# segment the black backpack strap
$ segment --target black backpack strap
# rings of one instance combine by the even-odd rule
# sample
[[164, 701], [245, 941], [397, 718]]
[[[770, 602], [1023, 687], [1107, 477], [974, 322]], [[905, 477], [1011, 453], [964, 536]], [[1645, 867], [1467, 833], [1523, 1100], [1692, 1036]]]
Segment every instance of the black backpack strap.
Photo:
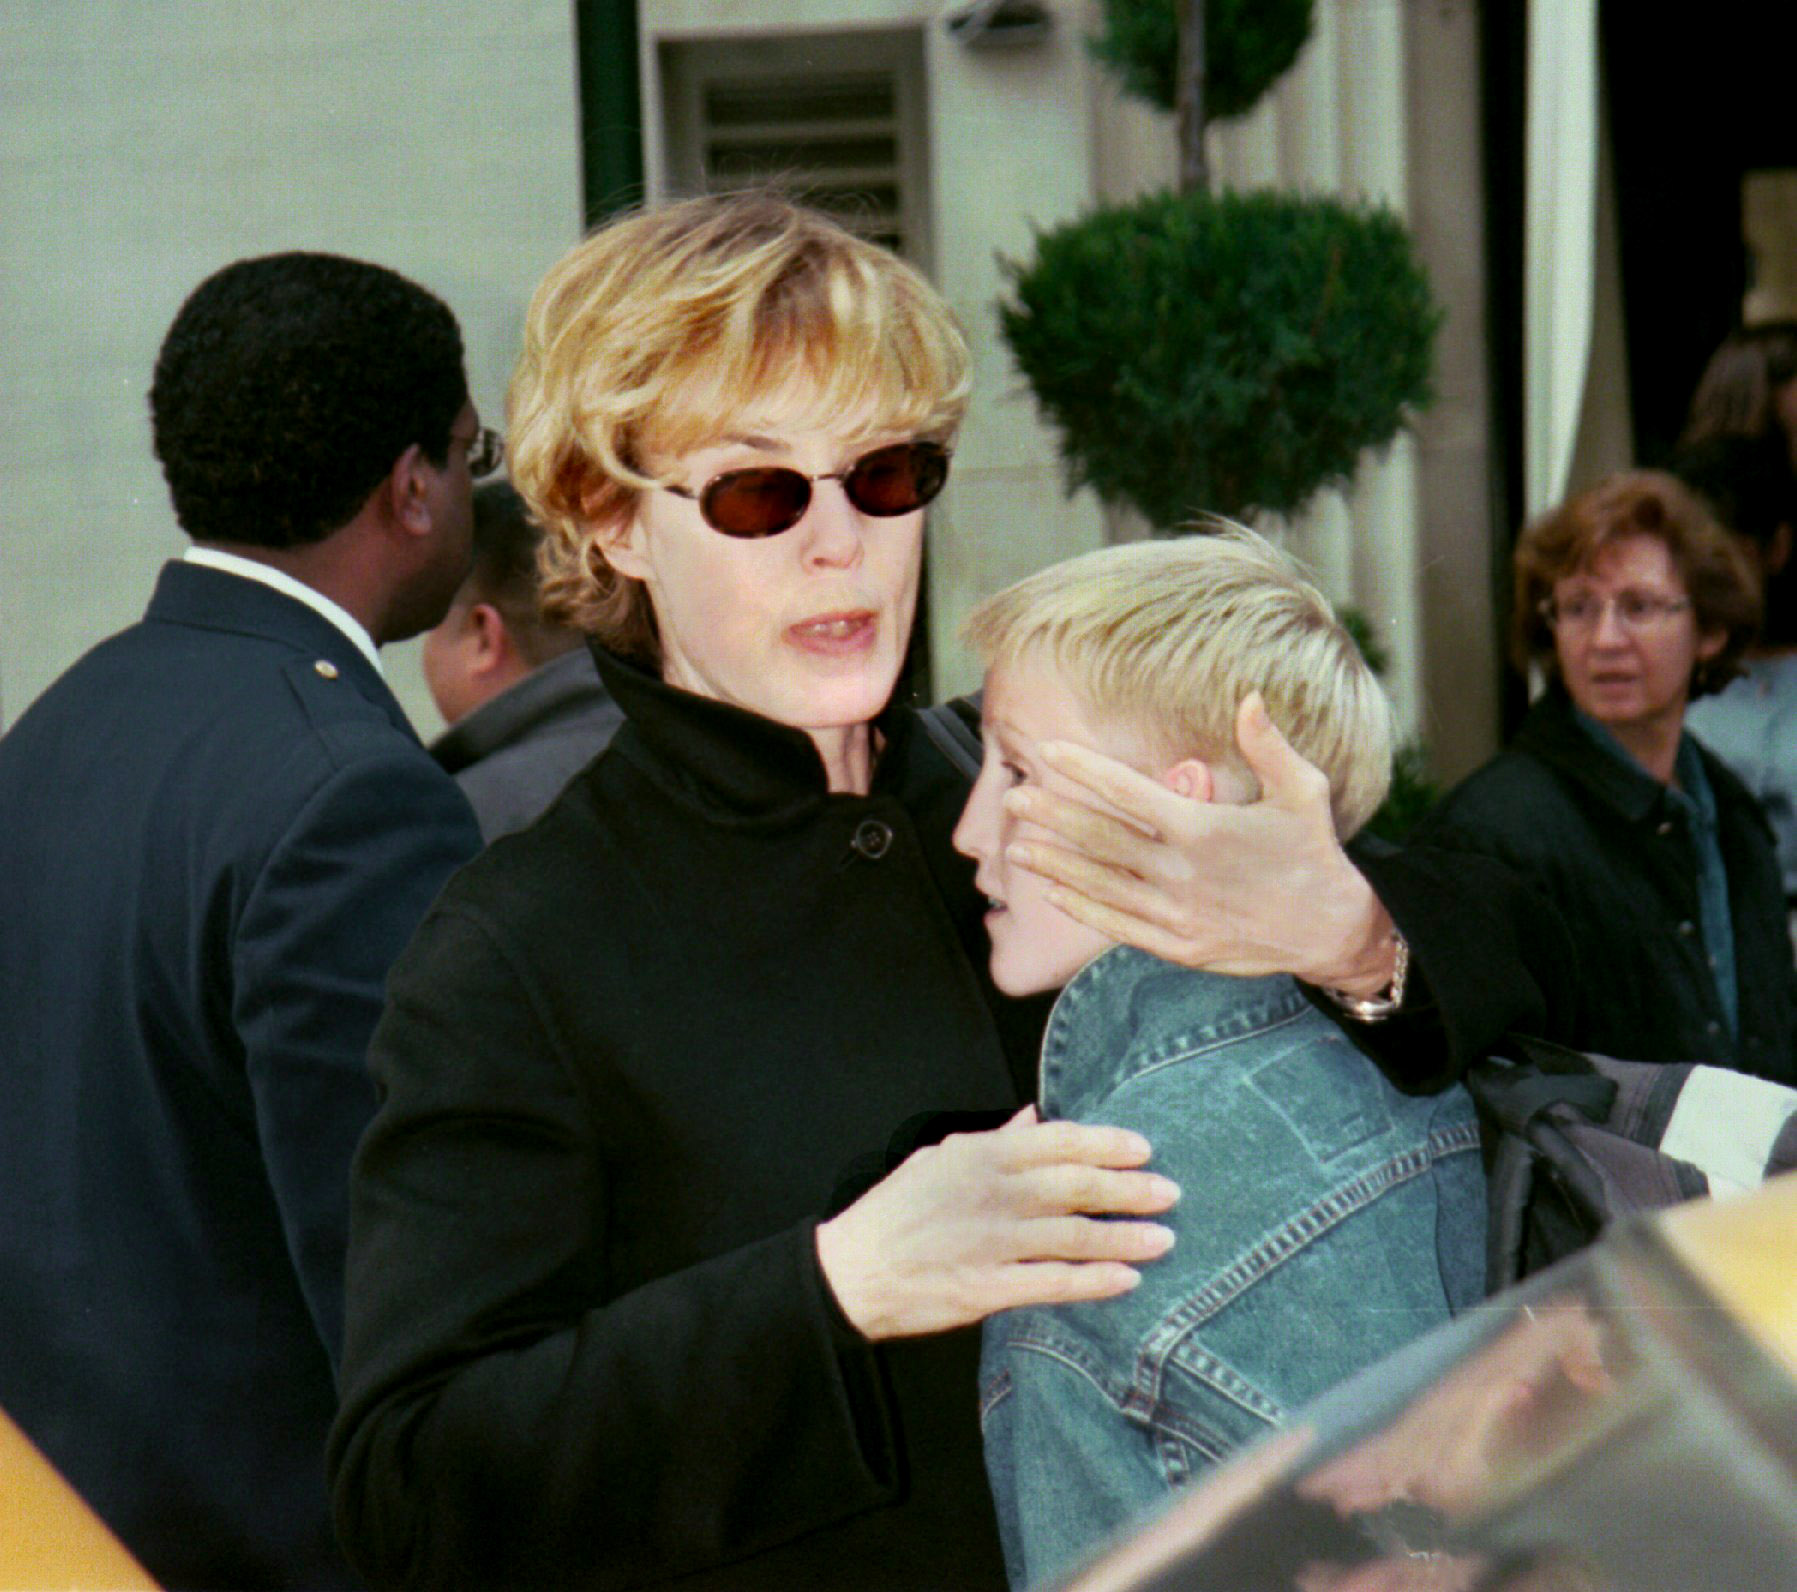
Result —
[[1624, 1060], [1597, 1053], [1580, 1051], [1532, 1036], [1515, 1035], [1507, 1043], [1520, 1060], [1556, 1076], [1596, 1076], [1613, 1082], [1615, 1089], [1600, 1118], [1587, 1109], [1585, 1102], [1595, 1096], [1575, 1095], [1567, 1098], [1587, 1116], [1606, 1125], [1609, 1130], [1640, 1144], [1658, 1147], [1695, 1065], [1691, 1063], [1654, 1063]]
[[1568, 1116], [1603, 1124], [1616, 1094], [1616, 1083], [1598, 1074], [1582, 1053], [1555, 1046], [1537, 1056], [1532, 1045], [1523, 1051], [1527, 1061], [1490, 1056], [1468, 1068], [1462, 1081], [1477, 1108], [1488, 1184], [1487, 1287], [1493, 1293], [1595, 1237], [1614, 1212], [1602, 1178], [1563, 1130]]
[[1486, 1170], [1487, 1220], [1486, 1292], [1492, 1295], [1520, 1279], [1527, 1271], [1528, 1216], [1536, 1175], [1536, 1157], [1524, 1140], [1514, 1135], [1498, 1135], [1489, 1147]]
[[1584, 1246], [1616, 1217], [1664, 1208], [1708, 1191], [1704, 1172], [1661, 1151], [1666, 1119], [1691, 1068], [1622, 1061], [1512, 1035], [1501, 1054], [1486, 1057], [1467, 1070], [1463, 1081], [1477, 1108], [1487, 1175], [1488, 1210], [1488, 1282], [1492, 1288], [1503, 1287]]
[[976, 693], [969, 697], [959, 698], [921, 710], [918, 715], [923, 728], [939, 751], [971, 781], [977, 779], [984, 755], [979, 733], [980, 713], [980, 695]]
[[1567, 1105], [1593, 1122], [1604, 1122], [1617, 1095], [1617, 1083], [1594, 1071], [1545, 1073], [1528, 1064], [1515, 1064], [1493, 1056], [1469, 1067], [1463, 1081], [1476, 1102], [1503, 1130], [1526, 1136], [1537, 1119], [1556, 1105]]
[[1598, 1060], [1588, 1053], [1553, 1041], [1528, 1035], [1512, 1033], [1503, 1041], [1507, 1049], [1514, 1050], [1517, 1061], [1528, 1064], [1547, 1074], [1588, 1076], [1600, 1071]]

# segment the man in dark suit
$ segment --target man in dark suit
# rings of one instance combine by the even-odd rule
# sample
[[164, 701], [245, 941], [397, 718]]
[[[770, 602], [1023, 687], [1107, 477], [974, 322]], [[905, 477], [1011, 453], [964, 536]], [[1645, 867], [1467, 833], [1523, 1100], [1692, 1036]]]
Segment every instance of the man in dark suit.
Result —
[[150, 397], [155, 446], [191, 549], [164, 569], [144, 619], [76, 662], [0, 743], [0, 1402], [160, 1580], [179, 1586], [337, 1585], [352, 1579], [331, 1538], [322, 1462], [339, 1348], [349, 1160], [376, 1101], [363, 1061], [388, 969], [447, 876], [479, 848], [474, 817], [453, 782], [422, 748], [381, 676], [376, 648], [436, 624], [469, 568], [473, 456], [496, 462], [468, 398], [459, 330], [444, 304], [392, 271], [328, 255], [287, 254], [233, 264], [201, 285], [179, 312], [159, 355]]

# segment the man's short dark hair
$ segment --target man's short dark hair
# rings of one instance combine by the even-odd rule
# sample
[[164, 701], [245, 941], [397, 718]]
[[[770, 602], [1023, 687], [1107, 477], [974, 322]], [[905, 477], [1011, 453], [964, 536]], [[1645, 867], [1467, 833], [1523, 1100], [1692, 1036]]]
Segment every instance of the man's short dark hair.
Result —
[[187, 298], [162, 344], [150, 393], [154, 444], [182, 527], [195, 539], [282, 548], [318, 541], [350, 521], [408, 446], [415, 444], [437, 465], [446, 463], [451, 427], [468, 398], [460, 331], [448, 307], [423, 288], [386, 268], [329, 254], [289, 252], [234, 263], [208, 278]]
[[521, 657], [533, 668], [581, 644], [584, 638], [572, 628], [550, 622], [543, 616], [539, 601], [540, 579], [538, 551], [544, 533], [521, 496], [508, 481], [494, 479], [474, 488], [473, 560], [466, 590], [472, 601], [489, 603], [498, 610]]

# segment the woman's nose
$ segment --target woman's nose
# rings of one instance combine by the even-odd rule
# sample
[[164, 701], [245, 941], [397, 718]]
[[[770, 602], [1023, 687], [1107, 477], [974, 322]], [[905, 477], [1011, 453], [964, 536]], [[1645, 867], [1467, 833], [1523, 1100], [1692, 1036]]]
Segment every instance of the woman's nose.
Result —
[[808, 562], [829, 567], [852, 567], [860, 561], [864, 550], [865, 521], [849, 501], [840, 481], [826, 477], [814, 483], [811, 500], [798, 529], [806, 539], [804, 552]]
[[1592, 633], [1593, 641], [1603, 645], [1616, 645], [1626, 641], [1629, 633], [1622, 620], [1618, 603], [1613, 599], [1602, 601]]

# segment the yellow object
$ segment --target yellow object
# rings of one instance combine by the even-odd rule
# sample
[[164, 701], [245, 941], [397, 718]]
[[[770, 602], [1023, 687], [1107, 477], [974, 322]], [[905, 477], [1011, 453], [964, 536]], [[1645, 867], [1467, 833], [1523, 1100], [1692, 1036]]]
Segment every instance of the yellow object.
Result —
[[1797, 1172], [1770, 1180], [1752, 1193], [1688, 1203], [1665, 1212], [1657, 1222], [1671, 1249], [1697, 1280], [1731, 1310], [1742, 1327], [1797, 1378]]
[[156, 1583], [6, 1415], [0, 1411], [0, 1587], [47, 1589], [155, 1589]]

